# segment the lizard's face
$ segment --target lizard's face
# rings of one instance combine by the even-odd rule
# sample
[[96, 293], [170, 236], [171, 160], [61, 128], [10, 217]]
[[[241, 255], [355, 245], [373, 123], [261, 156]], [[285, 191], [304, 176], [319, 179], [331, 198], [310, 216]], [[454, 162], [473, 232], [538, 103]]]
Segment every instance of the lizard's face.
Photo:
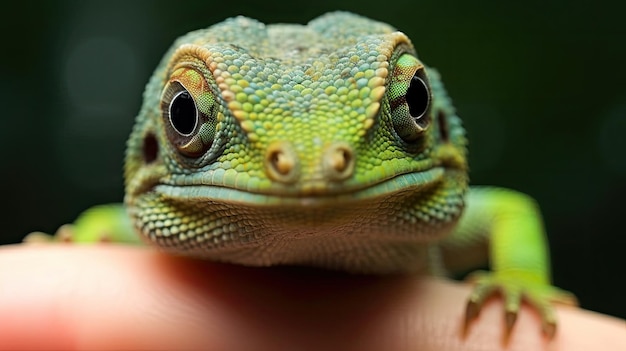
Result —
[[[413, 255], [416, 249], [404, 242], [416, 242], [415, 235], [432, 240], [429, 234], [446, 232], [440, 227], [452, 225], [461, 212], [466, 179], [465, 142], [462, 130], [435, 71], [430, 72], [417, 58], [408, 37], [383, 24], [351, 16], [346, 28], [320, 19], [304, 26], [265, 26], [251, 19], [238, 18], [181, 38], [163, 61], [145, 91], [144, 104], [128, 144], [126, 171], [126, 202], [138, 230], [148, 240], [172, 251], [246, 264], [307, 263], [367, 271], [367, 252], [374, 240], [383, 243], [398, 258], [377, 269], [392, 270]], [[330, 253], [322, 247], [336, 247]], [[330, 257], [320, 258], [321, 251]]]

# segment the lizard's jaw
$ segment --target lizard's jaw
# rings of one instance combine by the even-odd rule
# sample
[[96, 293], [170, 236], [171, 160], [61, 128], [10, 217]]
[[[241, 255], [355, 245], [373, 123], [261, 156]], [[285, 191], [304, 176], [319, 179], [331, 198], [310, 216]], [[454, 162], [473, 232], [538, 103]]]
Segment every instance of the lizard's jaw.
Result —
[[362, 272], [389, 272], [404, 269], [419, 269], [424, 258], [424, 245], [447, 233], [461, 213], [463, 205], [462, 189], [452, 177], [445, 177], [442, 169], [436, 168], [430, 171], [402, 175], [370, 187], [353, 192], [323, 196], [302, 197], [252, 193], [223, 187], [158, 185], [150, 191], [132, 199], [129, 205], [131, 217], [145, 240], [157, 243], [164, 250], [178, 254], [247, 265], [262, 266], [281, 264], [306, 264]]

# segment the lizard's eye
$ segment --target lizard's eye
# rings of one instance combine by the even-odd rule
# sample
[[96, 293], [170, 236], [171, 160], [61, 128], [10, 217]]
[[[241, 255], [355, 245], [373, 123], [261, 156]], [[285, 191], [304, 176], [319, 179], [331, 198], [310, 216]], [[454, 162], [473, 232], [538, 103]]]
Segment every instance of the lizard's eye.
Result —
[[170, 80], [166, 85], [161, 98], [161, 106], [166, 134], [171, 144], [183, 155], [189, 157], [198, 157], [204, 154], [212, 145], [216, 129], [216, 102], [206, 82], [200, 73], [191, 69], [183, 68], [173, 72]]
[[186, 136], [192, 133], [196, 128], [198, 121], [198, 112], [194, 101], [189, 92], [182, 90], [175, 95], [169, 105], [169, 121], [174, 130], [183, 136]]
[[416, 73], [412, 78], [408, 89], [405, 96], [405, 99], [409, 109], [410, 114], [418, 124], [423, 123], [422, 118], [427, 112], [430, 102], [430, 95], [429, 90], [423, 78]]
[[409, 54], [404, 54], [398, 60], [393, 70], [393, 75], [389, 87], [389, 98], [393, 125], [396, 132], [405, 142], [412, 142], [417, 140], [428, 127], [431, 119], [430, 116], [431, 94], [424, 66], [413, 56]]

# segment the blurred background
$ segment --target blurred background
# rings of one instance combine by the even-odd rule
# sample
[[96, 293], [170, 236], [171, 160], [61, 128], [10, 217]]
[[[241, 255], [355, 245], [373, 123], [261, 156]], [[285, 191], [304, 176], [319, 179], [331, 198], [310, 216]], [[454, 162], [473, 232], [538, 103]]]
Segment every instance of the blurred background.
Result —
[[265, 22], [303, 22], [332, 9], [348, 10], [392, 24], [411, 37], [422, 60], [439, 69], [469, 133], [472, 183], [507, 186], [532, 195], [541, 204], [551, 245], [555, 284], [576, 293], [584, 308], [626, 318], [626, 119], [626, 54], [624, 17], [625, 3], [529, 0], [524, 2], [480, 1], [345, 1], [317, 0], [288, 5], [266, 1], [76, 1], [12, 2], [0, 24], [2, 40], [0, 97], [3, 119], [0, 129], [0, 180], [4, 198], [2, 244], [16, 243], [28, 232], [38, 230], [53, 232], [61, 224], [71, 221], [82, 210], [94, 204], [121, 201], [124, 144], [140, 105], [143, 87], [166, 49], [177, 36], [241, 13]]

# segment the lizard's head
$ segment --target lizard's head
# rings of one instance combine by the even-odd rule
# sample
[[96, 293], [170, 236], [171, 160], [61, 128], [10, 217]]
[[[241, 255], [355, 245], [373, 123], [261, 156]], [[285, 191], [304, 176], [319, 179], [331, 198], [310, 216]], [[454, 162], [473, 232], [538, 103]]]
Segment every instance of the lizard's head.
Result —
[[387, 25], [350, 14], [335, 13], [316, 19], [307, 25], [266, 25], [243, 17], [231, 19], [205, 30], [193, 32], [179, 39], [166, 56], [146, 88], [143, 106], [128, 144], [126, 167], [126, 202], [138, 230], [148, 239], [172, 251], [247, 264], [306, 263], [368, 271], [367, 254], [374, 242], [391, 248], [399, 262], [387, 259], [387, 267], [376, 266], [377, 270], [392, 270], [415, 254], [416, 248], [405, 243], [423, 242], [453, 223], [460, 214], [466, 182], [465, 141], [463, 131], [436, 72], [425, 67], [417, 57], [408, 38]]

